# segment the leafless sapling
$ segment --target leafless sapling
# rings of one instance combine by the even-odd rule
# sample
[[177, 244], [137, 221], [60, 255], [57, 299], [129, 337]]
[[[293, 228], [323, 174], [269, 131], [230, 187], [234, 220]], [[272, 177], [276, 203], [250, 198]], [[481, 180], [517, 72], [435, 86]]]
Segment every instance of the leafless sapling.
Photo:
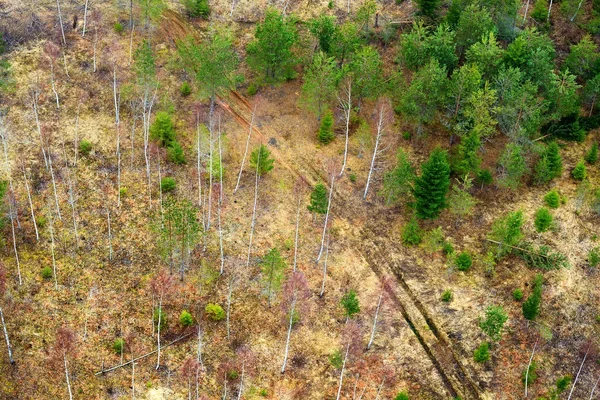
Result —
[[338, 176], [341, 177], [346, 169], [348, 150], [350, 121], [352, 109], [352, 82], [351, 78], [347, 78], [347, 80], [343, 83], [342, 92], [338, 94], [338, 102], [344, 113], [345, 123], [345, 140], [344, 155], [343, 160], [342, 167]]
[[250, 141], [253, 128], [254, 120], [256, 113], [257, 108], [259, 104], [258, 99], [255, 103], [252, 113], [249, 128], [249, 130], [246, 142], [245, 149], [242, 160], [235, 188], [233, 193], [235, 194], [238, 190], [245, 163], [247, 156], [249, 148]]
[[158, 370], [160, 366], [161, 350], [161, 326], [165, 323], [162, 319], [163, 313], [162, 306], [163, 308], [163, 303], [170, 295], [173, 288], [173, 277], [169, 273], [162, 269], [152, 280], [150, 284], [152, 293], [155, 298], [158, 298], [158, 307], [155, 313], [153, 310], [153, 322], [156, 318], [157, 336], [157, 360], [156, 369]]
[[4, 317], [4, 315], [1, 303], [5, 295], [6, 291], [6, 272], [4, 264], [0, 260], [0, 321], [2, 325], [5, 341], [7, 347], [7, 351], [10, 363], [13, 364], [15, 363], [12, 353], [12, 349]]
[[325, 239], [328, 227], [328, 225], [333, 194], [335, 181], [335, 174], [334, 169], [335, 167], [333, 163], [331, 163], [328, 168], [331, 175], [331, 180], [327, 209], [325, 216], [324, 226], [322, 234], [320, 250], [316, 260], [317, 263], [320, 259], [323, 252]]
[[285, 371], [288, 358], [291, 335], [293, 326], [298, 320], [298, 315], [302, 314], [305, 309], [306, 301], [310, 295], [306, 278], [302, 272], [298, 271], [294, 271], [284, 285], [283, 291], [284, 295], [284, 300], [282, 303], [282, 309], [287, 320], [288, 326], [282, 366], [281, 371], [282, 375]]
[[74, 332], [70, 329], [65, 327], [62, 327], [57, 330], [55, 343], [53, 347], [51, 356], [52, 360], [57, 366], [63, 364], [65, 379], [68, 391], [69, 399], [73, 400], [73, 395], [71, 386], [69, 369], [67, 360], [75, 354], [76, 346], [76, 337]]
[[306, 191], [306, 186], [302, 178], [298, 178], [294, 186], [294, 193], [296, 200], [297, 206], [296, 215], [294, 246], [293, 272], [296, 272], [297, 264], [297, 259], [299, 236], [299, 228], [300, 218], [301, 204]]
[[366, 184], [365, 190], [363, 195], [363, 199], [366, 199], [376, 164], [376, 157], [384, 150], [380, 148], [382, 140], [386, 132], [387, 126], [390, 124], [393, 117], [391, 113], [391, 109], [389, 105], [386, 101], [381, 100], [378, 107], [376, 127], [376, 132], [375, 143], [369, 171]]

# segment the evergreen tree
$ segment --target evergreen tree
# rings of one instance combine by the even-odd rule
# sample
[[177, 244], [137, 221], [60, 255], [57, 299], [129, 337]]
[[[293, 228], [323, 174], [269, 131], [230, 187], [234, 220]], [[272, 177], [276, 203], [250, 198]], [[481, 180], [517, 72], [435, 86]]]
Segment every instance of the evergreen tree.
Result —
[[249, 163], [251, 168], [254, 170], [258, 169], [259, 175], [263, 175], [268, 172], [272, 170], [274, 166], [274, 159], [270, 157], [270, 152], [266, 146], [262, 144], [252, 152]]
[[415, 179], [414, 189], [416, 213], [419, 218], [426, 219], [433, 219], [437, 218], [442, 210], [447, 207], [446, 197], [450, 184], [450, 167], [447, 158], [447, 153], [438, 147], [431, 152], [429, 160], [422, 164], [421, 169], [421, 176]]
[[528, 320], [534, 320], [538, 316], [540, 308], [542, 295], [543, 276], [541, 274], [537, 274], [533, 285], [533, 289], [531, 295], [523, 302], [522, 307], [523, 316]]
[[502, 174], [498, 182], [501, 187], [507, 188], [514, 190], [520, 185], [522, 177], [526, 173], [527, 169], [526, 161], [524, 156], [522, 147], [520, 145], [513, 143], [509, 143], [506, 147], [499, 161], [499, 163], [502, 168]]
[[278, 82], [293, 77], [294, 73], [293, 69], [296, 59], [292, 51], [292, 47], [298, 42], [298, 36], [295, 25], [295, 21], [290, 17], [286, 17], [273, 8], [269, 8], [266, 13], [264, 22], [257, 24], [255, 32], [255, 40], [248, 45], [247, 50], [248, 55], [247, 62], [250, 68], [256, 72], [267, 83], [271, 83]]
[[284, 276], [284, 271], [286, 267], [285, 261], [277, 248], [272, 248], [262, 259], [260, 263], [261, 270], [263, 277], [263, 282], [266, 288], [268, 300], [270, 306], [273, 293], [279, 290]]
[[578, 76], [584, 79], [589, 79], [591, 76], [591, 72], [596, 69], [598, 60], [599, 60], [598, 47], [589, 34], [586, 34], [576, 45], [571, 45], [569, 54], [564, 61], [563, 67], [571, 71]]
[[490, 31], [488, 34], [483, 36], [480, 41], [474, 44], [467, 50], [466, 55], [467, 62], [475, 65], [486, 80], [488, 80], [497, 74], [497, 70], [502, 60], [503, 50], [499, 45], [496, 39], [494, 32]]
[[495, 25], [491, 17], [490, 13], [475, 2], [475, 3], [467, 5], [461, 13], [456, 28], [456, 42], [458, 50], [461, 55], [471, 46], [481, 40], [482, 37], [486, 36], [495, 29]]
[[457, 180], [457, 184], [453, 185], [449, 198], [449, 208], [450, 212], [460, 218], [468, 216], [477, 202], [469, 192], [472, 186], [473, 178], [466, 175], [462, 180]]
[[[460, 124], [459, 120], [463, 114], [465, 106], [469, 106], [470, 104], [477, 105], [479, 101], [473, 102], [473, 94], [478, 90], [481, 85], [481, 74], [476, 66], [471, 64], [466, 64], [453, 71], [449, 84], [447, 108], [452, 120]], [[489, 109], [490, 104], [485, 104], [484, 108]]]
[[134, 68], [139, 86], [154, 85], [156, 70], [155, 60], [151, 44], [148, 40], [144, 40], [136, 49], [134, 55]]
[[324, 52], [319, 52], [314, 57], [311, 65], [303, 76], [302, 97], [301, 104], [320, 118], [324, 110], [335, 97], [335, 92], [340, 75], [335, 58], [327, 56]]
[[372, 46], [362, 46], [353, 56], [349, 68], [351, 74], [353, 78], [352, 85], [352, 92], [358, 100], [359, 104], [362, 99], [375, 99], [384, 91], [383, 70], [383, 63], [379, 54], [376, 48]]
[[357, 296], [355, 291], [351, 289], [346, 293], [345, 293], [340, 302], [344, 310], [344, 314], [347, 319], [352, 318], [356, 314], [360, 313], [360, 307], [359, 300]]
[[310, 20], [308, 26], [309, 31], [317, 40], [321, 51], [329, 55], [333, 53], [333, 49], [337, 28], [335, 22], [335, 17], [327, 15], [321, 15], [320, 17]]
[[423, 233], [418, 223], [417, 219], [414, 216], [403, 228], [401, 234], [401, 239], [403, 244], [407, 246], [415, 246], [421, 243], [423, 237]]
[[560, 148], [556, 142], [551, 142], [548, 146], [546, 150], [546, 155], [548, 159], [550, 172], [552, 173], [553, 177], [560, 177], [562, 173], [562, 158], [560, 154]]
[[534, 219], [534, 223], [537, 233], [541, 233], [546, 231], [552, 226], [553, 218], [548, 209], [544, 208], [540, 208], [535, 212]]
[[154, 123], [150, 126], [150, 136], [151, 140], [158, 142], [161, 146], [166, 147], [170, 146], [176, 139], [176, 135], [174, 126], [173, 122], [169, 113], [163, 111], [159, 111], [156, 115]]
[[422, 66], [426, 64], [429, 59], [428, 44], [427, 46], [428, 29], [422, 20], [415, 20], [413, 22], [411, 31], [400, 36], [398, 62], [414, 72]]
[[440, 0], [418, 0], [416, 1], [418, 8], [420, 14], [432, 19], [436, 18], [440, 4]]
[[577, 84], [575, 75], [571, 74], [568, 69], [557, 74], [552, 72], [547, 95], [550, 105], [551, 118], [555, 120], [560, 120], [560, 118], [579, 112], [580, 105], [579, 100], [580, 100], [578, 90], [581, 86]]
[[359, 33], [359, 29], [354, 22], [346, 22], [340, 26], [336, 30], [333, 41], [332, 46], [333, 53], [338, 61], [339, 65], [342, 66], [346, 65], [353, 57], [356, 51], [363, 45], [364, 41], [363, 37]]
[[308, 210], [314, 213], [322, 214], [326, 214], [329, 202], [327, 189], [325, 185], [319, 182], [314, 188], [311, 194], [310, 199], [310, 203], [308, 207]]
[[397, 163], [396, 167], [385, 175], [384, 182], [383, 194], [386, 199], [386, 204], [391, 204], [399, 202], [402, 196], [408, 196], [411, 192], [411, 188], [415, 175], [415, 171], [409, 160], [406, 152], [400, 147], [397, 154]]
[[587, 173], [584, 161], [579, 161], [576, 165], [571, 174], [573, 178], [577, 180], [582, 181], [587, 177]]
[[318, 133], [317, 138], [319, 142], [323, 144], [327, 144], [331, 142], [335, 137], [333, 128], [334, 122], [333, 114], [330, 111], [326, 112], [321, 121], [321, 124]]
[[481, 146], [481, 141], [478, 134], [474, 131], [472, 131], [461, 139], [458, 149], [458, 162], [456, 166], [456, 171], [462, 175], [470, 173], [476, 174], [479, 169], [481, 162], [481, 158], [479, 154], [479, 150]]
[[522, 211], [516, 211], [507, 214], [507, 215], [495, 221], [492, 227], [492, 230], [489, 236], [491, 240], [498, 242], [498, 247], [497, 256], [500, 257], [512, 251], [512, 246], [516, 246], [520, 242], [523, 237], [522, 227], [523, 223], [523, 215]]
[[479, 325], [481, 329], [485, 334], [489, 336], [492, 341], [496, 342], [500, 341], [502, 334], [504, 325], [508, 319], [508, 315], [504, 310], [502, 306], [491, 305], [486, 309], [485, 314], [485, 318], [479, 321]]
[[594, 164], [597, 162], [598, 158], [598, 143], [594, 142], [591, 147], [589, 151], [586, 153], [585, 157], [585, 161], [589, 164]]
[[200, 17], [205, 19], [210, 16], [210, 8], [208, 0], [184, 0], [184, 6], [189, 16], [194, 17]]

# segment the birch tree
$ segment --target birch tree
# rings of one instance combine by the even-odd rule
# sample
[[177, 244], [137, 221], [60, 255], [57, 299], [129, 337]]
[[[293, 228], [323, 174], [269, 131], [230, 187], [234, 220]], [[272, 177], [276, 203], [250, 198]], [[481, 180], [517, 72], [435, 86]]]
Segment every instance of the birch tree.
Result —
[[248, 135], [246, 141], [245, 149], [240, 167], [240, 171], [239, 171], [237, 179], [235, 188], [233, 193], [235, 194], [238, 190], [245, 163], [247, 156], [248, 151], [254, 122], [254, 120], [259, 102], [256, 101], [252, 112], [250, 122]]
[[318, 262], [322, 255], [324, 247], [325, 239], [327, 232], [330, 213], [331, 206], [335, 180], [335, 174], [333, 171], [331, 174], [331, 181], [329, 194], [328, 199], [327, 212], [326, 210], [324, 225], [322, 234], [320, 250], [316, 259], [316, 262]]
[[346, 168], [348, 151], [349, 137], [350, 121], [352, 109], [352, 80], [349, 76], [344, 82], [342, 88], [341, 93], [338, 93], [338, 102], [344, 113], [345, 125], [345, 139], [344, 154], [342, 166], [339, 175], [340, 178], [342, 176]]
[[45, 148], [43, 135], [39, 117], [39, 101], [41, 90], [39, 84], [39, 77], [35, 83], [30, 87], [29, 94], [35, 119], [38, 136], [40, 140], [40, 146], [42, 153], [46, 169], [48, 169], [48, 161]]
[[2, 304], [1, 304], [6, 292], [6, 272], [4, 264], [0, 261], [0, 322], [2, 325], [8, 355], [11, 365], [15, 363], [12, 353], [12, 349], [9, 338], [8, 331], [6, 325], [2, 308]]
[[156, 370], [158, 370], [160, 366], [161, 352], [161, 330], [166, 324], [163, 318], [164, 313], [162, 308], [164, 301], [168, 299], [173, 289], [173, 281], [172, 276], [164, 270], [162, 270], [150, 281], [151, 290], [153, 297], [158, 299], [158, 307], [153, 310], [153, 324], [156, 324], [157, 340], [157, 359]]
[[367, 350], [371, 350], [370, 349], [374, 341], [376, 332], [379, 315], [379, 314], [382, 304], [384, 297], [384, 288], [382, 287], [378, 298], [377, 305], [375, 309], [375, 313], [369, 341], [367, 345]]
[[387, 102], [382, 101], [379, 106], [376, 127], [375, 143], [366, 184], [363, 196], [363, 200], [366, 199], [373, 174], [376, 167], [376, 159], [378, 155], [380, 155], [383, 150], [381, 147], [382, 140], [386, 132], [387, 127], [391, 122], [392, 117], [390, 113], [390, 108]]
[[74, 332], [70, 328], [62, 327], [57, 330], [55, 342], [52, 351], [52, 360], [56, 365], [57, 367], [62, 364], [62, 368], [64, 371], [65, 380], [68, 392], [69, 399], [73, 400], [73, 394], [70, 379], [69, 366], [68, 368], [69, 359], [75, 354], [76, 348], [76, 337]]
[[57, 12], [58, 20], [60, 28], [61, 36], [63, 45], [66, 45], [66, 40], [64, 30], [62, 15], [60, 4], [60, 0], [56, 0]]
[[28, 201], [30, 208], [31, 215], [32, 221], [34, 228], [36, 237], [36, 241], [39, 241], [39, 234], [36, 220], [34, 210], [32, 199], [26, 172], [23, 164], [21, 164], [21, 168], [22, 172], [27, 195], [28, 197]]
[[304, 304], [310, 294], [307, 281], [303, 273], [294, 271], [290, 277], [286, 282], [283, 289], [284, 295], [284, 300], [282, 303], [282, 309], [288, 321], [288, 327], [284, 352], [284, 356], [281, 373], [285, 373], [288, 358], [291, 335], [293, 326], [298, 323], [299, 319], [302, 318]]
[[55, 76], [54, 65], [58, 56], [60, 49], [55, 44], [51, 42], [47, 42], [44, 48], [44, 52], [49, 61], [50, 71], [51, 88], [53, 93], [54, 93], [56, 105], [57, 109], [60, 109], [60, 104], [58, 92], [56, 86], [56, 81]]
[[306, 186], [301, 178], [298, 178], [294, 187], [294, 193], [296, 200], [297, 205], [296, 210], [295, 234], [294, 241], [294, 249], [293, 268], [293, 272], [296, 272], [298, 247], [299, 237], [300, 213], [302, 200], [305, 194]]

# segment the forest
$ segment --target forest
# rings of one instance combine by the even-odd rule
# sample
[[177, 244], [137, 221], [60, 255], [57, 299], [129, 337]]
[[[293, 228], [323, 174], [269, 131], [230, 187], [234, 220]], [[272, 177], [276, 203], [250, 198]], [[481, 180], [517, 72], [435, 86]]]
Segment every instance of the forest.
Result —
[[0, 399], [221, 399], [410, 400], [421, 399], [600, 399], [600, 205], [600, 0], [0, 0]]

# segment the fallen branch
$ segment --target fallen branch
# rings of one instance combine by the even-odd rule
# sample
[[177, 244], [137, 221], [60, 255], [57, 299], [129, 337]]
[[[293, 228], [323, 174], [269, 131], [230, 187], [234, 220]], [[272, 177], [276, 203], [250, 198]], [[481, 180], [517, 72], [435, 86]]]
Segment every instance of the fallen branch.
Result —
[[544, 257], [548, 260], [550, 256], [546, 254], [537, 253], [520, 247], [509, 245], [501, 242], [486, 238], [486, 241], [497, 244], [502, 246], [506, 246], [514, 249], [522, 251], [538, 256]]
[[[159, 350], [157, 349], [150, 352], [129, 361], [122, 364], [111, 367], [107, 369], [103, 369], [95, 374], [96, 376], [105, 374], [106, 373], [131, 364], [139, 360], [147, 357], [157, 352]], [[190, 336], [196, 332], [192, 332], [181, 337], [163, 346], [161, 346], [161, 350], [174, 344]]]

